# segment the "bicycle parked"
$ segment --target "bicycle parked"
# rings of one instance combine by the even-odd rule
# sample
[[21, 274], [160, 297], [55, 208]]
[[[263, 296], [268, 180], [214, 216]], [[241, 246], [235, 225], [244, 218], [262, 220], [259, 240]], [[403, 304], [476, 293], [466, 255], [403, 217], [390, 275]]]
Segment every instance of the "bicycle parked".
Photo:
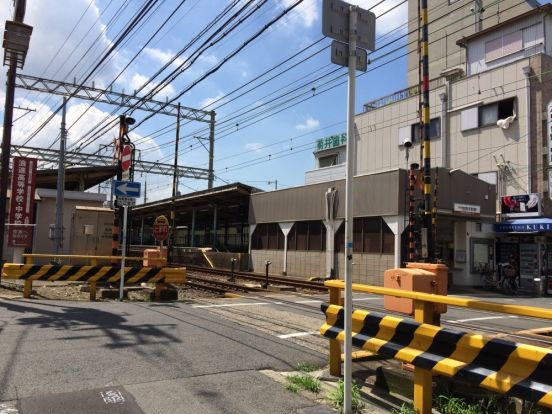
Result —
[[478, 267], [477, 271], [482, 277], [482, 284], [484, 289], [491, 290], [501, 290], [505, 293], [511, 295], [515, 294], [519, 286], [517, 280], [516, 270], [513, 265], [509, 264], [502, 266], [499, 273], [494, 267], [487, 264], [483, 264]]
[[518, 286], [517, 272], [515, 267], [512, 264], [508, 264], [502, 267], [502, 286], [505, 293], [510, 294], [514, 294], [517, 292], [519, 285]]

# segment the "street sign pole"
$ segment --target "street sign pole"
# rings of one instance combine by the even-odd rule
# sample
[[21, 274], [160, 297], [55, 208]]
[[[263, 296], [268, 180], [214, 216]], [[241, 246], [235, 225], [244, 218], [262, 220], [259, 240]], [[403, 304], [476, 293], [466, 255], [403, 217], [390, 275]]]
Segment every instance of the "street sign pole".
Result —
[[348, 93], [347, 116], [347, 152], [346, 189], [345, 202], [346, 208], [345, 225], [345, 250], [346, 256], [345, 279], [345, 327], [344, 354], [344, 414], [350, 414], [352, 411], [352, 281], [353, 237], [353, 186], [355, 151], [354, 123], [356, 67], [357, 63], [356, 52], [356, 44], [357, 6], [349, 5], [349, 45], [348, 68]]
[[344, 326], [345, 330], [344, 345], [344, 369], [343, 373], [344, 389], [344, 398], [343, 413], [352, 414], [352, 304], [353, 236], [353, 185], [355, 158], [355, 134], [354, 123], [356, 70], [366, 71], [368, 62], [366, 50], [375, 51], [375, 14], [369, 11], [341, 0], [323, 0], [322, 27], [322, 34], [336, 40], [332, 43], [331, 62], [348, 67], [347, 133], [346, 178], [345, 201], [345, 253]]
[[125, 203], [123, 207], [123, 221], [122, 244], [122, 257], [121, 264], [120, 287], [119, 298], [122, 302], [123, 298], [124, 285], [125, 267], [126, 246], [127, 232], [127, 225], [128, 209], [128, 205]]

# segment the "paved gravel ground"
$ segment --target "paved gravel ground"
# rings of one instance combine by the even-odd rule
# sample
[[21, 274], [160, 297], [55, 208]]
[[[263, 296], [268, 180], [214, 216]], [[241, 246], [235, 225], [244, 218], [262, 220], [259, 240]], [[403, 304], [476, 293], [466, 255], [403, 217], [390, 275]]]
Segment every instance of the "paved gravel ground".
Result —
[[[79, 282], [33, 282], [33, 293], [32, 297], [42, 299], [77, 301], [89, 301], [89, 293], [85, 290], [88, 284]], [[11, 298], [22, 298], [23, 282], [8, 280], [9, 281], [2, 280], [0, 287], [0, 297]], [[201, 298], [217, 298], [219, 295], [206, 291], [194, 289], [185, 286], [177, 288], [179, 301], [191, 300]], [[146, 301], [151, 302], [150, 297], [151, 289], [130, 289], [128, 293], [128, 299], [131, 301]]]

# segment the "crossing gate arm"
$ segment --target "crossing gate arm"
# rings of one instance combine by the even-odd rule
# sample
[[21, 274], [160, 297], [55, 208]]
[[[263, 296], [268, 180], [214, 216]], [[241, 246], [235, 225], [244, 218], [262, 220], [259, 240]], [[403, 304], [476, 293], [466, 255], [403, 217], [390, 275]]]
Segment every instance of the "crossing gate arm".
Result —
[[[30, 297], [33, 281], [75, 281], [88, 282], [90, 286], [90, 299], [95, 301], [96, 283], [113, 283], [120, 280], [121, 268], [116, 266], [88, 266], [66, 265], [39, 265], [6, 263], [3, 268], [3, 278], [25, 281], [24, 298]], [[159, 287], [166, 284], [184, 284], [186, 280], [186, 268], [175, 268], [125, 267], [125, 284], [155, 283]], [[160, 289], [156, 289], [156, 295], [159, 295]]]
[[[546, 319], [552, 320], [552, 309], [510, 304], [505, 304], [483, 301], [479, 299], [471, 297], [465, 298], [432, 294], [388, 288], [353, 283], [352, 290], [356, 292], [362, 292], [380, 295], [388, 295], [412, 299], [418, 301], [432, 303], [440, 303], [454, 306], [515, 315]], [[323, 283], [330, 291], [335, 290], [339, 291], [344, 289], [344, 281], [340, 280], [330, 280]]]
[[[376, 312], [354, 310], [352, 317], [352, 325], [353, 345], [364, 350], [399, 360], [444, 376], [464, 380], [489, 390], [530, 401], [552, 409], [552, 351], [545, 348], [513, 342], [486, 336], [457, 331], [417, 322], [411, 319], [392, 316]], [[344, 341], [344, 308], [337, 305], [322, 304], [322, 310], [326, 316], [326, 323], [319, 329], [322, 335], [332, 340]]]

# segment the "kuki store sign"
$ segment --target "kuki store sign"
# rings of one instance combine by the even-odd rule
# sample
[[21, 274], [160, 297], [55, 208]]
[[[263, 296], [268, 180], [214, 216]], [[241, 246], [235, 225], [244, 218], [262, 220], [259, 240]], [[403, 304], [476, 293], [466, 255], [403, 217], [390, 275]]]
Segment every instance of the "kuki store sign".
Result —
[[34, 218], [34, 203], [35, 183], [37, 167], [37, 160], [33, 158], [21, 157], [14, 157], [12, 175], [11, 193], [9, 219], [8, 242], [8, 247], [32, 247], [32, 243]]

